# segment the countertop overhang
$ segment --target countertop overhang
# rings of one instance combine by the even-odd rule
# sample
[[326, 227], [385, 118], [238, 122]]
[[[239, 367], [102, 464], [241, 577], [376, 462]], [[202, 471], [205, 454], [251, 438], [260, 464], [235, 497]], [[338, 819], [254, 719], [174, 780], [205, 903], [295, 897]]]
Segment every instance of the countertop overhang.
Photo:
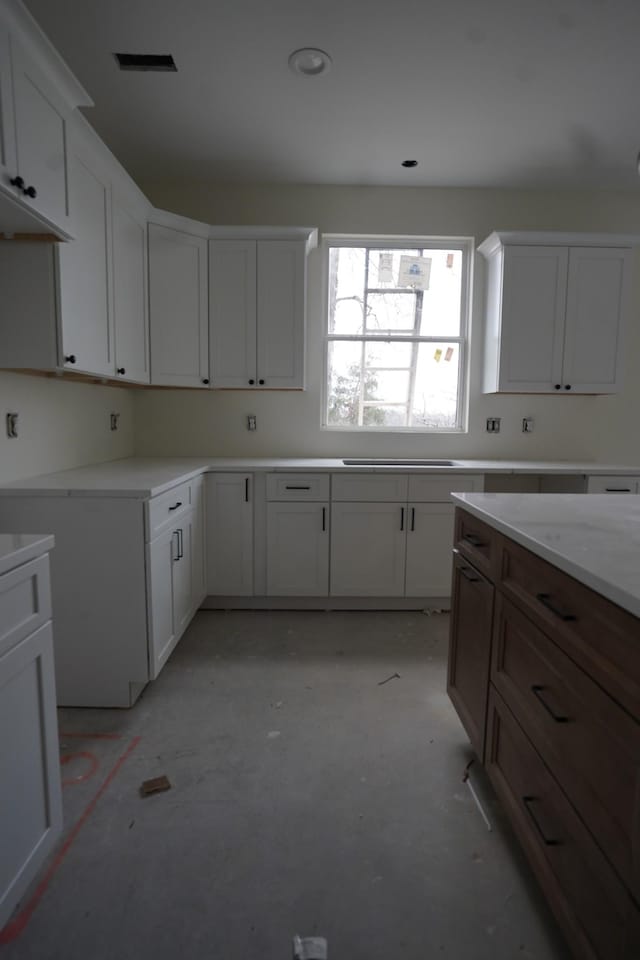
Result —
[[451, 474], [590, 475], [640, 475], [640, 466], [618, 465], [570, 461], [537, 461], [457, 459], [454, 466], [414, 466], [395, 464], [357, 466], [344, 464], [341, 458], [246, 458], [184, 457], [179, 458], [130, 458], [89, 465], [59, 472], [35, 476], [0, 486], [0, 495], [101, 496], [145, 499], [159, 495], [174, 486], [207, 472], [289, 472]]
[[640, 618], [640, 497], [621, 494], [512, 494], [452, 493], [454, 503], [621, 607]]

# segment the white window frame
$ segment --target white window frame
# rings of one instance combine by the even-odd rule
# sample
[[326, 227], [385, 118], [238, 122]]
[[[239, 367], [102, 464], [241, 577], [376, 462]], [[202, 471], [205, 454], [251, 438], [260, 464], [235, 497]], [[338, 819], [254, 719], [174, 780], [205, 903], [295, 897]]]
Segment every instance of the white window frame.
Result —
[[[323, 234], [322, 240], [323, 262], [323, 311], [324, 315], [322, 399], [321, 430], [351, 433], [410, 433], [440, 435], [464, 433], [468, 431], [469, 339], [470, 335], [474, 249], [474, 237], [400, 236], [340, 234]], [[381, 249], [461, 250], [462, 256], [462, 270], [460, 316], [460, 331], [458, 337], [424, 336], [375, 337], [360, 335], [338, 335], [329, 333], [329, 249], [336, 246]], [[441, 343], [445, 340], [458, 343], [460, 351], [456, 426], [445, 429], [411, 426], [328, 424], [329, 378], [329, 343], [339, 341], [359, 342], [377, 339], [388, 342], [392, 340], [411, 343], [434, 342]]]

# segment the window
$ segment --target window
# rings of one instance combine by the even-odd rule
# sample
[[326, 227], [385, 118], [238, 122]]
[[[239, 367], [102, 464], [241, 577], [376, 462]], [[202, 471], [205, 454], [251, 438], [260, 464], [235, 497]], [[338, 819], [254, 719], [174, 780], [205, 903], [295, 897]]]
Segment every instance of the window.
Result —
[[324, 425], [334, 429], [401, 431], [462, 431], [464, 423], [465, 373], [472, 241], [464, 239], [424, 238], [387, 239], [331, 237], [325, 239], [328, 270], [328, 318], [325, 349], [326, 363]]

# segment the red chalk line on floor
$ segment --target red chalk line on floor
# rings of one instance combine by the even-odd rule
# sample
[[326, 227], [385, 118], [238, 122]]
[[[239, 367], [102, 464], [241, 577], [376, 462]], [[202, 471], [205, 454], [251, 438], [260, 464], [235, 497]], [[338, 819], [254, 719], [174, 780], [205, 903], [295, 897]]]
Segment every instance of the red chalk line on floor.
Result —
[[[99, 800], [131, 754], [137, 746], [141, 739], [138, 735], [132, 739], [111, 770], [94, 796], [85, 809], [58, 851], [39, 883], [31, 898], [17, 916], [6, 925], [0, 933], [0, 944], [6, 944], [14, 940], [23, 932], [35, 910], [82, 828], [92, 813]], [[97, 738], [121, 739], [119, 735], [99, 734], [84, 739]]]

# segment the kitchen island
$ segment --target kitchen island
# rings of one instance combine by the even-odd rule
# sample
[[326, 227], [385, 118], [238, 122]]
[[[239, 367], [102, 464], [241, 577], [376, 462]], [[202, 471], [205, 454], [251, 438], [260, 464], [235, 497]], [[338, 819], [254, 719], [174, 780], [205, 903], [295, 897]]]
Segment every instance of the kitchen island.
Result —
[[625, 495], [595, 496], [453, 493], [456, 506], [451, 631], [448, 692], [576, 957], [592, 960], [631, 960], [640, 954], [640, 504]]

